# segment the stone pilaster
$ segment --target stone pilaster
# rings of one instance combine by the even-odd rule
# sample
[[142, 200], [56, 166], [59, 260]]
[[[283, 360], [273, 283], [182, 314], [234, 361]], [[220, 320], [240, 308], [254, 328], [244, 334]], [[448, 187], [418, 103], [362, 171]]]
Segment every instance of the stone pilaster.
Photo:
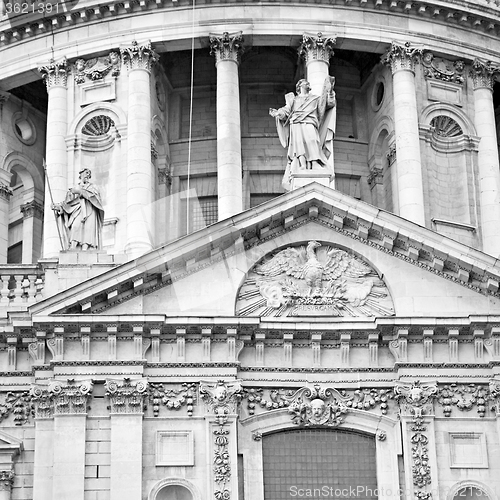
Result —
[[[63, 201], [67, 190], [67, 166], [68, 162], [65, 139], [67, 134], [67, 77], [69, 70], [67, 62], [65, 58], [57, 62], [52, 60], [47, 64], [38, 68], [45, 82], [48, 93], [46, 148], [46, 187], [45, 192], [49, 195], [49, 183], [54, 202]], [[54, 212], [51, 208], [51, 196], [47, 195], [45, 199], [45, 207], [43, 249], [44, 259], [57, 256], [62, 247], [57, 228]]]
[[408, 383], [397, 382], [394, 390], [395, 398], [399, 405], [402, 427], [404, 462], [409, 465], [406, 470], [406, 489], [408, 493], [407, 498], [417, 500], [438, 500], [437, 494], [433, 496], [432, 491], [438, 492], [437, 463], [435, 444], [434, 419], [434, 412], [433, 401], [437, 393], [437, 387], [435, 383], [422, 384], [418, 381]]
[[43, 205], [42, 205], [35, 200], [29, 202], [21, 205], [20, 209], [23, 216], [23, 236], [22, 259], [22, 263], [36, 263], [40, 256], [40, 250], [37, 246], [37, 242], [42, 240]]
[[220, 500], [229, 500], [237, 498], [238, 481], [237, 474], [237, 456], [236, 425], [238, 405], [241, 398], [241, 383], [237, 381], [229, 382], [220, 381], [216, 383], [200, 383], [200, 394], [206, 405], [207, 439], [209, 454], [206, 462], [213, 464], [210, 474], [211, 479], [207, 499]]
[[127, 191], [126, 195], [127, 203], [126, 241], [125, 250], [130, 257], [134, 258], [152, 249], [154, 244], [151, 240], [154, 226], [153, 214], [154, 186], [156, 182], [153, 166], [151, 160], [151, 92], [150, 77], [152, 66], [157, 62], [158, 58], [150, 43], [138, 44], [135, 40], [131, 46], [121, 48], [122, 58], [128, 70], [128, 110], [127, 159]]
[[500, 68], [494, 66], [489, 62], [483, 62], [476, 59], [473, 63], [470, 74], [473, 85], [475, 114], [474, 119], [477, 133], [480, 139], [478, 150], [479, 189], [479, 198], [481, 214], [481, 230], [483, 246], [483, 251], [496, 257], [500, 256], [500, 170], [493, 100], [493, 85], [495, 76], [500, 73]]
[[398, 200], [399, 210], [399, 215], [420, 225], [425, 226], [425, 220], [421, 161], [415, 81], [415, 65], [421, 57], [422, 49], [412, 47], [410, 43], [400, 44], [393, 42], [390, 49], [382, 58], [382, 62], [391, 67], [393, 77], [394, 115], [395, 136], [397, 156], [396, 169], [398, 193], [393, 193], [393, 198]]
[[217, 92], [216, 103], [217, 125], [218, 215], [220, 221], [243, 211], [243, 194], [241, 148], [241, 130], [238, 69], [242, 46], [243, 37], [241, 32], [234, 34], [226, 32], [219, 36], [214, 34], [210, 36], [211, 53], [215, 55], [217, 75]]
[[126, 378], [118, 381], [110, 380], [105, 383], [106, 395], [109, 399], [110, 405], [111, 429], [111, 459], [110, 482], [110, 500], [121, 500], [125, 498], [142, 498], [142, 452], [143, 412], [148, 386], [146, 379], [133, 380]]

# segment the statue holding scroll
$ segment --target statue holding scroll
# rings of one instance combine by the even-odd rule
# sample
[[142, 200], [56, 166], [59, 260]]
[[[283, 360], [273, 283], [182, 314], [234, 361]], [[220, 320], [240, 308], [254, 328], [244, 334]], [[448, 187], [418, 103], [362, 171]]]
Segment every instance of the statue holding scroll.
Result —
[[79, 177], [80, 181], [77, 186], [69, 189], [64, 201], [60, 203], [53, 203], [52, 208], [56, 214], [56, 221], [59, 226], [64, 248], [72, 250], [80, 250], [99, 249], [101, 246], [101, 238], [104, 215], [100, 194], [97, 188], [90, 182], [91, 172], [87, 167], [79, 172]]
[[269, 110], [270, 115], [276, 118], [276, 123], [279, 137], [283, 147], [288, 148], [287, 155], [288, 159], [283, 182], [285, 189], [290, 189], [290, 176], [294, 173], [306, 170], [328, 169], [328, 159], [331, 155], [333, 150], [333, 139], [335, 131], [335, 120], [336, 102], [334, 89], [335, 77], [326, 77], [321, 96], [310, 94], [311, 86], [305, 78], [298, 81], [296, 87], [296, 95], [289, 93], [285, 95], [286, 104], [282, 108]]

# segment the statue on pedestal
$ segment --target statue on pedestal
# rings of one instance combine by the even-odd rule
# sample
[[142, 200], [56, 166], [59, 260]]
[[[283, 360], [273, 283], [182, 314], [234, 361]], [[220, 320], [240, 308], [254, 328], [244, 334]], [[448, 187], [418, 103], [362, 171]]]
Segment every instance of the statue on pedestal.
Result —
[[101, 248], [101, 239], [104, 216], [104, 212], [99, 191], [90, 181], [91, 176], [91, 172], [87, 167], [79, 172], [79, 181], [78, 185], [68, 190], [65, 200], [60, 203], [53, 203], [52, 208], [56, 214], [56, 222], [59, 226], [62, 239], [62, 243], [65, 249], [74, 250], [93, 250]]
[[296, 87], [296, 95], [289, 93], [285, 95], [286, 104], [283, 108], [269, 110], [270, 115], [275, 118], [279, 137], [283, 147], [288, 148], [288, 160], [283, 181], [283, 185], [287, 190], [291, 190], [291, 176], [299, 171], [328, 169], [328, 159], [332, 153], [332, 143], [335, 131], [335, 121], [334, 116], [336, 104], [334, 87], [335, 77], [326, 77], [321, 96], [310, 94], [311, 88], [309, 82], [304, 79], [298, 81]]

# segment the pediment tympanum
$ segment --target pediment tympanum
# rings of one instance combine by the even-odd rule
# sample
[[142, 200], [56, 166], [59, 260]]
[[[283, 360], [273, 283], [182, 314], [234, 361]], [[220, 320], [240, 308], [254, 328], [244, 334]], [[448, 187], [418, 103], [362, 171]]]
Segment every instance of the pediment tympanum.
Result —
[[267, 255], [250, 269], [238, 293], [236, 305], [236, 314], [240, 316], [347, 316], [386, 316], [394, 314], [393, 302], [388, 289], [384, 282], [373, 268], [359, 257], [335, 246], [315, 241], [310, 241], [302, 245], [282, 248]]

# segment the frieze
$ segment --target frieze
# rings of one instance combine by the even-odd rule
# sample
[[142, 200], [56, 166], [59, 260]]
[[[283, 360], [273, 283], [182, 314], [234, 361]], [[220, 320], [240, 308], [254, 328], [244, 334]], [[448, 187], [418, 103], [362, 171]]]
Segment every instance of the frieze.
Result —
[[456, 83], [462, 85], [465, 81], [465, 64], [463, 60], [457, 60], [453, 61], [439, 57], [435, 57], [433, 53], [429, 51], [424, 51], [422, 58], [422, 64], [424, 67], [424, 76], [428, 79], [434, 79], [446, 82]]
[[309, 241], [307, 245], [295, 247], [291, 246], [265, 257], [250, 270], [238, 294], [236, 309], [239, 316], [385, 316], [394, 314], [392, 300], [385, 284], [371, 267], [359, 258], [345, 251], [329, 245], [324, 245], [316, 241]]
[[82, 59], [77, 59], [73, 66], [73, 70], [75, 77], [75, 83], [80, 84], [85, 83], [86, 79], [94, 82], [105, 79], [103, 78], [110, 73], [114, 77], [119, 76], [121, 67], [121, 57], [119, 53], [115, 51], [111, 51], [107, 57], [99, 57], [86, 60]]
[[160, 383], [149, 383], [149, 400], [152, 406], [153, 416], [158, 417], [160, 412], [160, 408], [164, 406], [169, 410], [179, 410], [185, 406], [189, 417], [193, 415], [194, 406], [196, 401], [196, 395], [197, 385], [193, 384], [183, 383], [180, 389], [169, 388], [165, 388], [164, 384]]
[[148, 383], [146, 379], [131, 379], [126, 377], [122, 380], [109, 380], [105, 382], [106, 396], [109, 398], [110, 404], [109, 408], [111, 413], [132, 414], [142, 414], [144, 410], [146, 398], [148, 394]]

